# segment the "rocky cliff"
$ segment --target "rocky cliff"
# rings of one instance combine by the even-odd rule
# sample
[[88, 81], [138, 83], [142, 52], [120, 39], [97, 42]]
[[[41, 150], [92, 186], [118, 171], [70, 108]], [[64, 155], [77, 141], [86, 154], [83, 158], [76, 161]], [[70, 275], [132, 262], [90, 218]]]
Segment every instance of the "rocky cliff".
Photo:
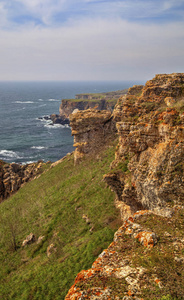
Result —
[[51, 115], [51, 120], [55, 123], [65, 124], [69, 124], [69, 115], [78, 110], [96, 109], [99, 110], [108, 110], [112, 112], [115, 106], [120, 95], [123, 95], [127, 93], [128, 89], [124, 89], [124, 90], [109, 92], [103, 93], [81, 94], [77, 94], [74, 99], [63, 99], [60, 106], [59, 111], [59, 115]]
[[23, 165], [18, 164], [14, 163], [8, 164], [2, 161], [0, 161], [0, 202], [7, 198], [18, 190], [25, 183], [39, 175], [44, 164], [42, 161], [35, 163], [34, 163]]
[[[142, 208], [165, 214], [169, 213], [169, 208], [176, 204], [181, 204], [184, 199], [183, 156], [184, 158], [184, 74], [176, 74], [164, 75], [156, 75], [154, 79], [147, 82], [141, 93], [133, 93], [131, 88], [126, 96], [120, 99], [114, 111], [114, 118], [119, 138], [118, 148], [116, 152], [115, 160], [111, 167], [118, 170], [105, 175], [104, 179], [115, 192], [117, 197], [117, 200], [123, 202], [122, 209], [122, 217], [124, 218]], [[125, 166], [127, 170], [123, 172]]]
[[[135, 86], [129, 90], [126, 96], [120, 97], [112, 115], [105, 111], [99, 121], [96, 117], [98, 112], [85, 111], [71, 116], [71, 124], [76, 146], [76, 160], [91, 152], [94, 144], [93, 152], [98, 152], [98, 143], [105, 140], [104, 134], [111, 132], [108, 127], [104, 130], [104, 126], [115, 123], [119, 139], [114, 162], [112, 163], [110, 172], [104, 176], [104, 180], [116, 195], [116, 206], [120, 209], [123, 226], [116, 232], [113, 243], [97, 258], [90, 270], [79, 272], [74, 284], [65, 299], [122, 299], [126, 300], [141, 299], [160, 299], [161, 295], [166, 297], [165, 299], [183, 299], [183, 283], [181, 278], [184, 274], [183, 265], [184, 261], [183, 252], [184, 247], [183, 232], [184, 172], [184, 73], [178, 73], [157, 75], [144, 86]], [[112, 130], [114, 136], [116, 131]]]

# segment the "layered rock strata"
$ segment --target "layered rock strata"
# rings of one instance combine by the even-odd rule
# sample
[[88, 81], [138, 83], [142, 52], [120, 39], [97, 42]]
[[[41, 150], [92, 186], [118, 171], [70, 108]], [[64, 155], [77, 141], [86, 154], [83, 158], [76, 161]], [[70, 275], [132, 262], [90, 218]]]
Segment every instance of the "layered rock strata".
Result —
[[0, 163], [0, 202], [7, 198], [14, 193], [25, 183], [37, 176], [41, 171], [41, 169], [44, 163], [41, 160], [40, 162], [23, 165], [18, 164], [14, 163], [8, 164], [2, 161]]
[[181, 204], [184, 200], [184, 163], [183, 165], [184, 152], [184, 74], [174, 74], [164, 75], [158, 75], [152, 80], [147, 82], [141, 93], [136, 94], [130, 88], [127, 96], [120, 98], [113, 114], [116, 121], [116, 126], [119, 138], [119, 142], [114, 161], [111, 167], [115, 170], [104, 176], [104, 179], [116, 194], [117, 199], [119, 206], [121, 202], [122, 219], [128, 217], [138, 209], [149, 209], [158, 213], [169, 214], [169, 208], [174, 204]]
[[74, 147], [76, 147], [74, 154], [74, 159], [75, 163], [79, 162], [84, 156], [88, 155], [92, 155], [98, 151], [103, 145], [107, 143], [109, 139], [113, 139], [116, 137], [116, 133], [115, 124], [112, 118], [112, 115], [110, 111], [103, 110], [101, 111], [93, 109], [83, 111], [79, 111], [70, 115], [70, 123], [72, 130], [72, 134], [74, 137]]
[[[135, 86], [129, 90], [126, 96], [120, 97], [111, 118], [112, 125], [115, 121], [119, 140], [114, 161], [111, 165], [111, 171], [104, 176], [104, 180], [116, 195], [115, 205], [120, 209], [123, 222], [123, 226], [115, 233], [114, 240], [108, 248], [102, 252], [89, 270], [80, 272], [77, 276], [74, 284], [69, 291], [65, 299], [68, 300], [97, 299], [101, 300], [110, 299], [136, 300], [147, 299], [156, 294], [155, 299], [160, 299], [161, 295], [168, 297], [172, 296], [177, 299], [182, 298], [183, 292], [183, 285], [180, 279], [183, 273], [184, 258], [182, 254], [184, 249], [183, 228], [184, 176], [184, 73], [179, 73], [157, 75], [144, 86]], [[80, 115], [73, 116], [74, 123], [72, 125], [73, 133], [77, 141], [85, 141], [86, 128], [91, 128], [92, 124], [89, 124], [84, 112]], [[154, 224], [158, 234], [149, 229], [145, 229], [141, 224], [134, 221], [138, 218], [143, 218], [143, 223], [149, 223], [151, 228]], [[150, 249], [158, 247], [154, 252], [148, 252], [144, 250], [137, 251], [138, 247], [132, 240], [137, 239], [141, 245]], [[77, 144], [79, 157], [86, 152], [80, 152], [80, 144]], [[86, 145], [91, 143], [89, 134]], [[94, 137], [98, 140], [98, 130]], [[137, 263], [136, 255], [142, 263]], [[148, 269], [144, 267], [146, 260]], [[96, 124], [92, 130], [95, 131]], [[84, 126], [82, 125], [84, 116]], [[157, 245], [158, 238], [160, 241]]]

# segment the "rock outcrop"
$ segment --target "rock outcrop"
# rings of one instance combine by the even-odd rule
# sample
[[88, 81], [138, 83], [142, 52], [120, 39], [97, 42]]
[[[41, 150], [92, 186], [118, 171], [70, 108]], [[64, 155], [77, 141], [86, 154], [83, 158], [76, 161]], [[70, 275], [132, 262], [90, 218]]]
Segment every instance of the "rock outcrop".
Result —
[[[184, 259], [182, 252], [184, 248], [183, 241], [183, 230], [184, 174], [184, 74], [178, 73], [157, 75], [144, 86], [135, 86], [129, 90], [126, 96], [120, 97], [113, 113], [113, 119], [110, 113], [104, 111], [101, 119], [97, 118], [95, 111], [86, 111], [71, 115], [71, 123], [76, 149], [76, 160], [80, 159], [85, 153], [92, 153], [92, 147], [102, 141], [102, 129], [108, 123], [104, 135], [115, 131], [111, 129], [115, 122], [119, 140], [115, 155], [115, 159], [111, 165], [111, 170], [103, 179], [116, 195], [115, 205], [120, 209], [123, 225], [115, 234], [114, 240], [110, 246], [102, 252], [89, 270], [80, 272], [77, 276], [74, 284], [69, 291], [65, 299], [97, 299], [101, 300], [110, 299], [136, 300], [149, 299], [153, 294], [159, 300], [161, 294], [168, 297], [172, 296], [177, 299], [183, 298], [183, 285], [180, 279], [183, 273], [183, 265]], [[138, 240], [143, 248], [147, 246], [148, 250], [138, 249], [140, 247], [132, 239]], [[147, 252], [154, 247], [159, 247], [154, 252]], [[151, 228], [144, 228], [144, 223]], [[138, 218], [141, 224], [134, 221]], [[151, 229], [154, 225], [156, 232]]]
[[[183, 283], [181, 279], [183, 268], [184, 259], [182, 252], [184, 249], [184, 241], [182, 238], [182, 231], [178, 231], [176, 239], [174, 225], [177, 219], [177, 224], [183, 223], [182, 219], [183, 209], [180, 214], [175, 206], [173, 210], [173, 218], [167, 218], [156, 216], [149, 211], [138, 211], [133, 216], [128, 218], [118, 230], [115, 234], [113, 242], [98, 257], [93, 264], [91, 269], [87, 270], [82, 270], [77, 276], [73, 285], [66, 296], [64, 300], [82, 300], [86, 299], [95, 300], [122, 300], [161, 299], [164, 294], [165, 299], [183, 299]], [[145, 221], [147, 226], [156, 228], [156, 233], [150, 229], [144, 227]]]
[[88, 155], [92, 155], [98, 151], [109, 139], [114, 139], [116, 136], [115, 124], [113, 120], [111, 112], [106, 110], [101, 110], [101, 111], [93, 109], [83, 111], [79, 111], [70, 115], [70, 124], [72, 128], [72, 134], [74, 137], [74, 147], [76, 147], [74, 153], [74, 157], [75, 163], [79, 162], [84, 156]]
[[14, 193], [25, 183], [34, 178], [39, 174], [40, 174], [42, 166], [46, 164], [41, 161], [40, 162], [23, 165], [18, 164], [14, 163], [8, 164], [2, 161], [0, 161], [0, 202], [7, 198]]

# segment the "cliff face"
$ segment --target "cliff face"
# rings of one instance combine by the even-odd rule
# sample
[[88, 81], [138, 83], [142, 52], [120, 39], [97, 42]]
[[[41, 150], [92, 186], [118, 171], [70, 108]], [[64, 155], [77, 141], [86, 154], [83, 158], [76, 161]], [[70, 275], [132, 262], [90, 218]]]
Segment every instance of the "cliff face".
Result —
[[[114, 161], [111, 166], [111, 171], [104, 176], [104, 180], [116, 195], [116, 206], [120, 209], [123, 225], [116, 233], [113, 243], [104, 251], [94, 263], [90, 270], [79, 273], [73, 286], [65, 299], [122, 299], [126, 300], [141, 299], [150, 299], [150, 295], [156, 295], [156, 299], [160, 299], [160, 295], [172, 295], [178, 299], [184, 294], [181, 290], [180, 280], [177, 276], [177, 262], [184, 263], [184, 258], [181, 253], [183, 246], [182, 231], [179, 238], [179, 228], [183, 230], [183, 221], [181, 217], [181, 227], [177, 227], [176, 233], [174, 234], [174, 222], [178, 222], [179, 217], [177, 212], [182, 209], [184, 200], [184, 166], [183, 162], [184, 154], [184, 73], [157, 75], [144, 86], [135, 86], [129, 90], [126, 96], [120, 97], [113, 113], [111, 120], [112, 124], [116, 123], [116, 127], [119, 140]], [[87, 141], [83, 137], [90, 131], [89, 118], [85, 118], [85, 110], [81, 116], [74, 115], [71, 124], [73, 133], [77, 142]], [[103, 126], [99, 126], [96, 132], [96, 123], [92, 121], [93, 129], [96, 133], [91, 148], [95, 143], [96, 153]], [[139, 246], [131, 241], [134, 237], [143, 246], [150, 248], [156, 247], [152, 254], [143, 248], [138, 251]], [[175, 281], [172, 286], [169, 276], [165, 281], [164, 269], [172, 266], [170, 270]], [[141, 256], [142, 251], [151, 263], [145, 263], [146, 258], [135, 263], [133, 256]], [[149, 224], [148, 229], [134, 221], [139, 218], [142, 223]], [[166, 247], [163, 241], [157, 245], [158, 238], [164, 241], [164, 236], [168, 238]], [[164, 265], [166, 256], [172, 257], [168, 265]], [[155, 255], [160, 262], [158, 266], [152, 255]], [[178, 246], [176, 251], [174, 239], [175, 234], [177, 235], [176, 242]], [[80, 151], [80, 146], [76, 143], [78, 153], [86, 153]], [[183, 274], [183, 266], [178, 274]], [[89, 134], [87, 144], [91, 143]], [[152, 230], [152, 226], [156, 229], [156, 233]], [[146, 290], [151, 292], [146, 295]], [[160, 291], [157, 295], [156, 289]], [[131, 237], [130, 241], [126, 236]], [[162, 273], [159, 269], [163, 268]]]
[[[181, 203], [184, 199], [183, 157], [184, 157], [184, 111], [183, 107], [184, 103], [184, 74], [173, 74], [169, 75], [158, 75], [152, 80], [147, 82], [141, 93], [137, 95], [130, 89], [126, 97], [122, 97], [119, 101], [114, 111], [114, 118], [117, 122], [116, 125], [118, 132], [119, 142], [113, 167], [119, 170], [106, 175], [104, 179], [112, 188], [116, 193], [118, 201], [122, 201], [122, 218], [126, 217], [140, 208], [149, 209], [159, 213], [168, 214], [170, 205]], [[127, 165], [127, 174], [122, 172], [121, 165]]]
[[76, 147], [74, 153], [74, 157], [75, 163], [79, 162], [85, 155], [92, 155], [98, 151], [104, 144], [108, 142], [109, 139], [114, 139], [116, 135], [115, 122], [113, 121], [111, 112], [106, 110], [101, 110], [101, 111], [93, 109], [89, 109], [84, 111], [79, 111], [70, 115], [70, 124], [72, 128], [72, 134], [74, 137], [74, 147]]

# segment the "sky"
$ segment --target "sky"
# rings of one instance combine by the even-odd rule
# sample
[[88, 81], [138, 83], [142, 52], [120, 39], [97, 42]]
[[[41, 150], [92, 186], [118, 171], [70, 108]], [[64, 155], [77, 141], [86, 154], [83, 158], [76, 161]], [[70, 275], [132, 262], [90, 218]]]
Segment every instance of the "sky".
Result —
[[159, 73], [184, 72], [184, 0], [0, 0], [0, 81], [29, 81], [98, 80], [116, 80], [120, 81], [137, 80], [149, 80]]

